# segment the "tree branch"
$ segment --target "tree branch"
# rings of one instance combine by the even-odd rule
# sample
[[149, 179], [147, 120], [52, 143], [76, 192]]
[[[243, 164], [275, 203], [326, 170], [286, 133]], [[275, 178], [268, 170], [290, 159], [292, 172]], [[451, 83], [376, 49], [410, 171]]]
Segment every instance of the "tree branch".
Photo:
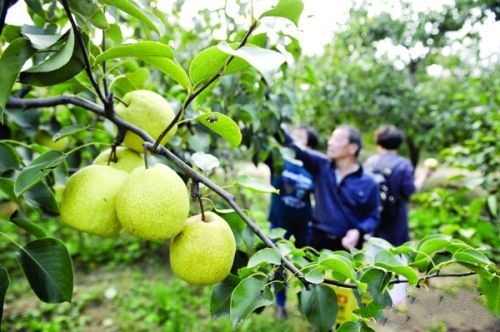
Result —
[[10, 97], [7, 102], [6, 108], [26, 109], [42, 107], [51, 107], [61, 105], [65, 105], [70, 104], [84, 108], [98, 115], [105, 116], [104, 109], [100, 106], [84, 99], [75, 96], [63, 95], [56, 97], [38, 98], [28, 99], [24, 99], [16, 97]]
[[113, 122], [118, 127], [132, 132], [144, 140], [144, 146], [151, 151], [157, 153], [166, 157], [179, 167], [183, 172], [195, 181], [201, 182], [225, 200], [244, 221], [248, 226], [267, 246], [276, 250], [280, 256], [284, 266], [288, 269], [305, 284], [308, 284], [303, 274], [293, 263], [289, 261], [281, 254], [276, 246], [267, 236], [243, 211], [237, 204], [232, 195], [206, 177], [196, 172], [187, 164], [164, 146], [158, 146], [155, 150], [154, 145], [155, 141], [150, 135], [140, 128], [120, 118], [114, 113], [106, 113], [104, 109], [100, 106], [75, 96], [63, 96], [58, 97], [31, 99], [23, 99], [12, 97], [8, 99], [7, 107], [12, 108], [20, 108], [24, 109], [42, 107], [49, 107], [64, 104], [71, 104], [82, 107], [106, 118]]
[[3, 2], [3, 3], [0, 14], [0, 36], [2, 33], [3, 29], [5, 25], [6, 16], [10, 5], [10, 0], [7, 0]]
[[90, 62], [88, 56], [82, 36], [78, 27], [74, 19], [68, 4], [66, 0], [61, 0], [62, 4], [70, 22], [75, 35], [75, 37], [81, 50], [83, 54], [83, 58], [86, 72], [92, 85], [103, 105], [109, 105], [109, 101], [103, 96], [91, 70]]

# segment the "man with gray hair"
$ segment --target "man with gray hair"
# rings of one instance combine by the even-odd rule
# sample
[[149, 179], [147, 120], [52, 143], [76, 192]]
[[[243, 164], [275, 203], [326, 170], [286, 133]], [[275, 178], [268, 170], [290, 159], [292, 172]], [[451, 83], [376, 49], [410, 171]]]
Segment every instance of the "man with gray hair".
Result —
[[374, 179], [365, 173], [357, 160], [362, 144], [361, 136], [358, 130], [352, 126], [342, 125], [334, 130], [329, 138], [326, 155], [305, 149], [299, 145], [294, 143], [291, 137], [285, 133], [286, 143], [294, 149], [297, 158], [303, 162], [305, 168], [314, 176], [315, 190], [315, 205], [313, 213], [313, 219], [308, 238], [308, 244], [317, 249], [344, 250], [362, 246], [363, 235], [373, 233], [379, 222], [379, 210], [380, 200], [378, 186]]

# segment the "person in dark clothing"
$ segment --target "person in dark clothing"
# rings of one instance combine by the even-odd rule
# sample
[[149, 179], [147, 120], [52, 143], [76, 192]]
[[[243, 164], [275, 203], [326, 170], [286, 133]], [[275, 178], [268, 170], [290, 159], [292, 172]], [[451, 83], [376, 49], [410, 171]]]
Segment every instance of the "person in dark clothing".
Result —
[[312, 222], [308, 239], [309, 245], [317, 249], [346, 250], [361, 246], [365, 234], [371, 234], [379, 224], [379, 193], [377, 184], [374, 179], [365, 173], [357, 160], [362, 144], [361, 136], [358, 130], [351, 126], [344, 125], [335, 129], [328, 141], [327, 155], [305, 149], [294, 143], [292, 137], [285, 133], [285, 144], [289, 144], [296, 151], [296, 158], [304, 162], [304, 168], [313, 175], [315, 186], [315, 203]]
[[[367, 159], [364, 164], [364, 168], [375, 178], [380, 178], [380, 174], [385, 174], [383, 181], [383, 185], [387, 187], [387, 191], [392, 198], [391, 204], [385, 204], [384, 209], [391, 209], [391, 211], [386, 211], [381, 213], [381, 220], [379, 225], [373, 236], [384, 239], [394, 246], [398, 246], [409, 240], [408, 213], [408, 203], [411, 195], [421, 189], [426, 179], [431, 173], [430, 168], [425, 168], [414, 181], [414, 170], [409, 160], [396, 154], [403, 141], [403, 133], [393, 125], [382, 125], [375, 132], [375, 137], [378, 153]], [[406, 290], [406, 284], [403, 283], [392, 286], [394, 287], [388, 291], [394, 306], [404, 306], [407, 293]], [[381, 249], [374, 246], [370, 247], [370, 242], [366, 254], [369, 259], [373, 260], [377, 253]], [[402, 255], [397, 257], [402, 264], [407, 264], [406, 258]]]
[[[295, 239], [295, 243], [297, 247], [301, 247], [305, 245], [307, 229], [307, 224], [311, 221], [312, 215], [311, 195], [314, 191], [314, 184], [312, 175], [302, 167], [302, 162], [295, 160], [285, 160], [281, 173], [276, 177], [272, 165], [269, 165], [271, 170], [271, 182], [274, 187], [279, 190], [279, 194], [273, 194], [271, 197], [270, 209], [268, 218], [271, 224], [271, 228], [282, 228], [286, 230], [285, 237], [287, 240], [293, 235]], [[300, 144], [308, 148], [313, 149], [317, 147], [318, 141], [317, 134], [311, 127], [305, 126], [298, 126], [292, 132], [292, 137]]]
[[[273, 186], [279, 190], [279, 194], [273, 194], [271, 197], [270, 209], [268, 218], [271, 224], [271, 228], [282, 228], [286, 230], [284, 237], [288, 239], [293, 235], [295, 239], [295, 243], [296, 247], [303, 247], [306, 243], [307, 227], [312, 218], [311, 196], [314, 190], [314, 184], [312, 175], [302, 167], [302, 162], [295, 160], [285, 160], [281, 173], [277, 177], [274, 172], [272, 163], [268, 161], [271, 171], [271, 181]], [[291, 136], [300, 144], [309, 148], [316, 148], [318, 141], [317, 133], [310, 126], [300, 126], [293, 129]], [[277, 312], [278, 318], [286, 318], [286, 290], [284, 289], [276, 293], [276, 301], [278, 305]]]
[[420, 189], [431, 172], [430, 168], [425, 168], [414, 181], [414, 169], [409, 160], [396, 153], [403, 141], [403, 133], [393, 125], [381, 125], [375, 132], [375, 137], [378, 153], [367, 159], [363, 166], [368, 173], [373, 174], [378, 174], [384, 170], [388, 170], [390, 176], [387, 177], [387, 183], [394, 197], [394, 202], [390, 207], [395, 210], [389, 214], [385, 214], [374, 234], [374, 236], [382, 238], [386, 240], [394, 246], [398, 246], [409, 240], [408, 215], [408, 203], [411, 195]]

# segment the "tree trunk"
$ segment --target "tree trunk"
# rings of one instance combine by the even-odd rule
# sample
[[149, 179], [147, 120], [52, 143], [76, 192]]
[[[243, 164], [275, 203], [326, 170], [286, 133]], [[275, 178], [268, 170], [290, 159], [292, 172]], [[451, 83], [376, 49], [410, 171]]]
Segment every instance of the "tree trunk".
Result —
[[406, 139], [407, 147], [408, 145], [409, 157], [411, 162], [414, 169], [416, 169], [417, 164], [418, 164], [420, 153], [420, 149], [415, 143], [411, 137], [407, 137]]

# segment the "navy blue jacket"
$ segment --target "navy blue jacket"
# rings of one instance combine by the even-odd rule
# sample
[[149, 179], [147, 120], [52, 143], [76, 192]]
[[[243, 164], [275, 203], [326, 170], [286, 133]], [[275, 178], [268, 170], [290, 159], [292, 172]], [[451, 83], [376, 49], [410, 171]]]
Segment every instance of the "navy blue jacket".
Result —
[[314, 189], [313, 176], [301, 166], [289, 161], [285, 161], [282, 172], [279, 176], [274, 176], [273, 168], [271, 166], [272, 184], [275, 188], [280, 190], [280, 194], [273, 194], [271, 197], [271, 205], [269, 215], [269, 220], [274, 227], [280, 227], [286, 229], [299, 227], [306, 228], [307, 224], [312, 219], [312, 210], [310, 197]]
[[[302, 149], [294, 145], [290, 145], [296, 151], [296, 159], [302, 160], [306, 169], [313, 175], [315, 186], [315, 205], [313, 215], [313, 226], [332, 235], [343, 237], [349, 229], [358, 229], [362, 234], [373, 233], [379, 222], [379, 211], [380, 199], [378, 186], [374, 179], [365, 173], [361, 166], [357, 171], [346, 176], [337, 184], [335, 163], [322, 154], [309, 150]], [[286, 135], [287, 142], [291, 141], [290, 137]]]
[[388, 181], [392, 191], [396, 198], [394, 220], [383, 220], [376, 231], [375, 236], [383, 238], [392, 244], [398, 246], [409, 240], [408, 213], [408, 204], [410, 197], [416, 190], [413, 177], [413, 168], [409, 160], [394, 153], [384, 153], [375, 155], [369, 158], [364, 164], [365, 168], [369, 175], [372, 170], [378, 170], [386, 168], [390, 168], [392, 171]]

